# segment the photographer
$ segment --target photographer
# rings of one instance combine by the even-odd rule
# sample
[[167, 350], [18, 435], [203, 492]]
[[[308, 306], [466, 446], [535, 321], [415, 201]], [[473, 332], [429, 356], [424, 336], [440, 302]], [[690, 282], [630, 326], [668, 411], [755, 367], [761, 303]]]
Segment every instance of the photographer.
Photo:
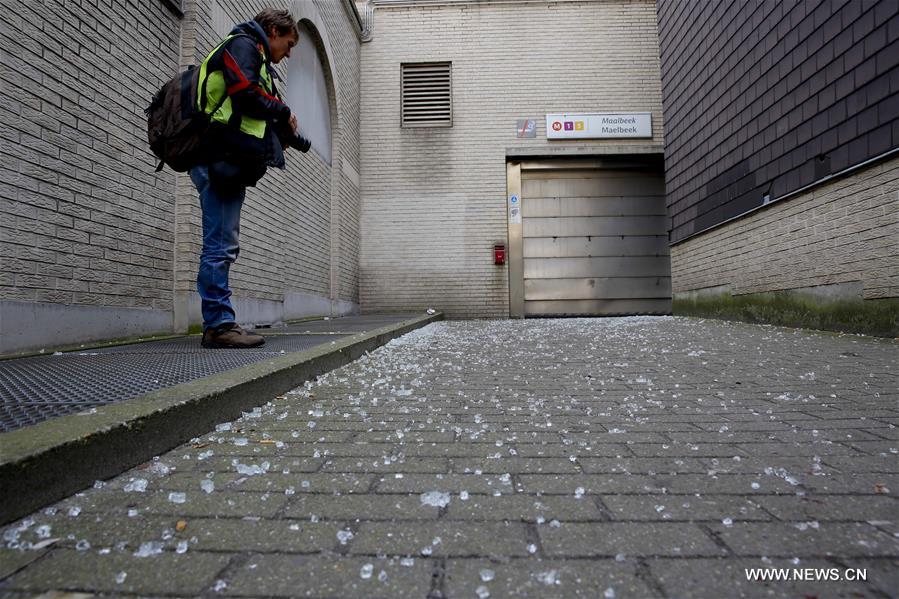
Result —
[[289, 57], [299, 38], [296, 22], [287, 10], [265, 9], [250, 22], [238, 24], [201, 64], [198, 107], [210, 117], [211, 125], [203, 141], [203, 163], [189, 170], [189, 174], [198, 191], [202, 208], [203, 240], [197, 283], [202, 305], [203, 329], [202, 346], [208, 348], [234, 348], [257, 347], [265, 343], [263, 336], [246, 331], [237, 325], [228, 279], [230, 265], [237, 259], [240, 214], [247, 186], [254, 186], [270, 166], [284, 169], [285, 164], [284, 151], [289, 146], [306, 153], [311, 143], [298, 134], [298, 121], [280, 97], [274, 83], [278, 78], [271, 65]]

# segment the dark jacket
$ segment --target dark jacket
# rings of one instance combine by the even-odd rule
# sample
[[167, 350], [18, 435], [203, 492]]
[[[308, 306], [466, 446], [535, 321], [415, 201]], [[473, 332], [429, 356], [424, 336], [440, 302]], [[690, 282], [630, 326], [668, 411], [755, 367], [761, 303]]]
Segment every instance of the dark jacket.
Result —
[[[287, 144], [299, 146], [289, 125], [291, 110], [281, 99], [275, 87], [275, 81], [280, 80], [270, 64], [271, 52], [266, 34], [255, 20], [236, 25], [229, 35], [242, 34], [229, 41], [210, 58], [208, 65], [209, 71], [222, 70], [234, 111], [228, 125], [213, 121], [206, 139], [205, 147], [211, 171], [220, 173], [221, 178], [230, 176], [238, 183], [253, 185], [263, 176], [267, 166], [285, 168], [283, 145]], [[262, 139], [242, 133], [239, 129], [240, 120], [243, 115], [269, 121]], [[260, 81], [261, 69], [267, 69], [272, 79], [272, 93], [266, 91]]]

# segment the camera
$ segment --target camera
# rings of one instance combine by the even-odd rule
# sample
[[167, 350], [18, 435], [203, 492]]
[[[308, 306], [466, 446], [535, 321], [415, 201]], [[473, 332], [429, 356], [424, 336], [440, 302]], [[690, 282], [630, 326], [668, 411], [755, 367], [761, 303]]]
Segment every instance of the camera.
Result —
[[311, 143], [309, 140], [293, 130], [288, 121], [279, 120], [275, 122], [275, 129], [278, 139], [284, 147], [291, 147], [305, 153], [311, 148]]
[[292, 133], [286, 141], [286, 145], [293, 148], [305, 153], [311, 148], [311, 142], [307, 139], [301, 135], [297, 133]]

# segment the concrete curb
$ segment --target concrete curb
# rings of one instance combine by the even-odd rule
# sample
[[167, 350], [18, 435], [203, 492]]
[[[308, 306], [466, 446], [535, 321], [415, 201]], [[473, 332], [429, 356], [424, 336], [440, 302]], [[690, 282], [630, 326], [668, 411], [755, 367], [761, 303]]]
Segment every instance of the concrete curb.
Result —
[[95, 480], [108, 478], [211, 430], [218, 423], [235, 419], [242, 413], [319, 375], [342, 366], [408, 332], [443, 318], [442, 312], [411, 319], [264, 362], [252, 364], [99, 408], [93, 412], [64, 416], [0, 435], [0, 524], [5, 524], [91, 485]]

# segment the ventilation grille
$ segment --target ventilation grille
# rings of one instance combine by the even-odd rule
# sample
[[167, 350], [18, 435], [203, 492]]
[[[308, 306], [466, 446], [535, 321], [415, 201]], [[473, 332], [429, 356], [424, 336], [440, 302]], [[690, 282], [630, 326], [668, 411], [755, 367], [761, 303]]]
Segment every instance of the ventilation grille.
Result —
[[401, 65], [402, 106], [401, 106], [402, 127], [452, 127], [451, 76], [451, 63], [418, 63]]

